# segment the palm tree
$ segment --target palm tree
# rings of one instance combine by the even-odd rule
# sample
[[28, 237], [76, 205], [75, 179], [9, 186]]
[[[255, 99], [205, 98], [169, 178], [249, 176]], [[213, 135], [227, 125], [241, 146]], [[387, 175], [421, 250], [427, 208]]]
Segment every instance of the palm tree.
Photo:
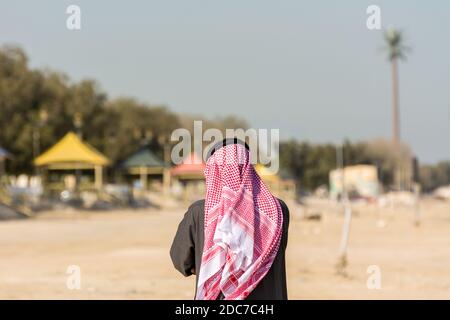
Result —
[[[395, 150], [399, 150], [400, 146], [400, 122], [399, 99], [398, 60], [402, 59], [406, 59], [405, 53], [410, 49], [404, 45], [404, 38], [402, 33], [398, 30], [392, 28], [387, 30], [384, 34], [385, 41], [387, 45], [388, 57], [391, 62], [392, 74], [392, 137]], [[397, 163], [394, 175], [394, 182], [398, 190], [403, 188], [404, 177], [402, 177], [402, 165], [399, 154], [397, 154]]]
[[404, 40], [403, 34], [399, 31], [391, 28], [387, 30], [384, 34], [384, 36], [387, 46], [389, 60], [391, 61], [392, 71], [392, 91], [393, 89], [392, 97], [393, 129], [392, 127], [393, 141], [396, 146], [400, 141], [400, 125], [399, 102], [399, 96], [398, 73], [398, 59], [406, 59], [405, 53], [409, 49], [403, 44]]

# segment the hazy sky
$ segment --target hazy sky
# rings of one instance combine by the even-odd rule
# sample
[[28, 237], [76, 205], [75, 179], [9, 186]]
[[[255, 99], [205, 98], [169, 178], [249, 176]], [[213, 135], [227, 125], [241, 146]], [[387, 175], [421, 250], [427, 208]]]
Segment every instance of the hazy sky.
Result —
[[[348, 1], [248, 1], [195, 1], [66, 1], [49, 1], [0, 1], [0, 44], [13, 43], [21, 45], [29, 55], [31, 67], [47, 67], [65, 72], [73, 79], [95, 78], [110, 97], [128, 95], [150, 103], [167, 104], [172, 110], [209, 116], [235, 114], [245, 118], [254, 128], [280, 128], [282, 138], [293, 137], [314, 142], [337, 142], [347, 137], [353, 141], [391, 136], [391, 95], [390, 68], [383, 50], [382, 31], [371, 31], [366, 28], [366, 7], [371, 4], [380, 5], [383, 27], [396, 26], [405, 32], [407, 43], [413, 49], [407, 61], [400, 64], [401, 137], [409, 144], [422, 162], [433, 162], [450, 158], [450, 0], [419, 1]], [[71, 4], [80, 5], [82, 14], [82, 30], [70, 32], [66, 27], [66, 7]]]

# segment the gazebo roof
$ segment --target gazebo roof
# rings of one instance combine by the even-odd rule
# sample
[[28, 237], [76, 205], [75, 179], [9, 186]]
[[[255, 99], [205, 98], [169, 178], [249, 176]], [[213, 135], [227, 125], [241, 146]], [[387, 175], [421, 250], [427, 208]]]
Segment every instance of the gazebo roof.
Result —
[[276, 174], [272, 172], [266, 167], [263, 165], [258, 163], [254, 166], [255, 170], [258, 174], [264, 181], [273, 182], [278, 182], [280, 179], [280, 177]]
[[184, 159], [182, 163], [172, 168], [171, 172], [173, 176], [194, 178], [203, 178], [204, 176], [205, 163], [194, 153], [192, 153]]
[[69, 132], [58, 142], [34, 160], [35, 165], [40, 166], [52, 166], [59, 169], [69, 169], [76, 168], [80, 166], [82, 167], [97, 166], [97, 165], [104, 166], [109, 164], [111, 161], [93, 147], [82, 141], [74, 132]]
[[124, 168], [144, 167], [151, 168], [164, 168], [164, 162], [158, 157], [146, 146], [140, 149], [133, 154], [124, 161], [121, 166]]

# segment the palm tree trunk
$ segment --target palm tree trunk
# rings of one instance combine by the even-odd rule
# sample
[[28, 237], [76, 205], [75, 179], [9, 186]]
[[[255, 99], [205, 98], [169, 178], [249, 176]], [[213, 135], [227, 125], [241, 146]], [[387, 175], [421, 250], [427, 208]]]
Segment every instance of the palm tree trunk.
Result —
[[401, 166], [399, 143], [400, 145], [400, 134], [399, 111], [399, 95], [398, 72], [398, 62], [397, 58], [393, 58], [392, 61], [392, 124], [392, 137], [393, 141], [394, 149], [396, 153], [396, 163], [394, 175], [394, 183], [397, 189], [400, 190], [402, 189]]
[[400, 118], [399, 111], [399, 95], [398, 72], [398, 66], [397, 57], [392, 60], [392, 90], [393, 90], [392, 94], [393, 120], [393, 141], [396, 146], [398, 146], [400, 139], [400, 121], [399, 116]]

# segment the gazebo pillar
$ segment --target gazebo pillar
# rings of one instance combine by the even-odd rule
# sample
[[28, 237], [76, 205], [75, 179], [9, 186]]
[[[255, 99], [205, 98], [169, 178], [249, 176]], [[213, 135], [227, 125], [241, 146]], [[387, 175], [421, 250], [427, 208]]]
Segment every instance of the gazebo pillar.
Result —
[[169, 193], [170, 183], [170, 169], [168, 168], [164, 168], [163, 171], [163, 193], [166, 197]]
[[95, 165], [95, 187], [97, 190], [101, 190], [103, 185], [103, 167], [100, 165]]
[[147, 186], [148, 182], [147, 181], [148, 179], [147, 175], [147, 171], [145, 167], [141, 166], [139, 169], [140, 175], [140, 179], [142, 190], [147, 190]]

